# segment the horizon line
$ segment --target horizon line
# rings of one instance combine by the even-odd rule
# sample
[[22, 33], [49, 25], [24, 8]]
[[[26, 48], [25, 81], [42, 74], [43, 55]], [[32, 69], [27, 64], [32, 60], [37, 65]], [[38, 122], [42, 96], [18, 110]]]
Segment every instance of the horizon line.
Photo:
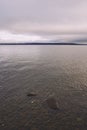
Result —
[[49, 42], [45, 42], [39, 43], [35, 42], [31, 43], [33, 42], [29, 43], [23, 43], [19, 42], [21, 43], [0, 43], [0, 45], [87, 45], [87, 44], [82, 43], [84, 44], [80, 43], [71, 43], [61, 42], [57, 43], [53, 42], [55, 43], [51, 42], [53, 43]]

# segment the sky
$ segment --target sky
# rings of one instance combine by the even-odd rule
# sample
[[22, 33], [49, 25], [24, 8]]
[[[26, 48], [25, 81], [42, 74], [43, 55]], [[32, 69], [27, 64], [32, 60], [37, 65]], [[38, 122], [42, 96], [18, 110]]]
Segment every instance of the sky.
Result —
[[0, 42], [12, 42], [33, 41], [42, 41], [58, 39], [59, 41], [63, 40], [63, 41], [69, 40], [75, 38], [75, 39], [79, 39], [79, 37], [83, 39], [87, 37], [87, 0], [0, 0]]

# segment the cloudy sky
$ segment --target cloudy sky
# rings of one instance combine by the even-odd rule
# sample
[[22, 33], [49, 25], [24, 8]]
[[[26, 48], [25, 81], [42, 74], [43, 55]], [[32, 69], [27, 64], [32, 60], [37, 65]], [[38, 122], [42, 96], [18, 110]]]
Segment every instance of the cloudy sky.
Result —
[[[22, 41], [26, 39], [26, 41], [33, 41], [35, 37], [35, 42], [37, 39], [37, 41], [42, 39], [44, 40], [49, 39], [49, 35], [50, 36], [58, 38], [58, 35], [60, 39], [67, 37], [65, 36], [68, 35], [71, 39], [71, 35], [77, 37], [78, 37], [79, 34], [83, 38], [87, 36], [87, 0], [0, 0], [0, 40], [1, 42], [6, 41]], [[64, 36], [61, 38], [60, 34], [61, 35]]]

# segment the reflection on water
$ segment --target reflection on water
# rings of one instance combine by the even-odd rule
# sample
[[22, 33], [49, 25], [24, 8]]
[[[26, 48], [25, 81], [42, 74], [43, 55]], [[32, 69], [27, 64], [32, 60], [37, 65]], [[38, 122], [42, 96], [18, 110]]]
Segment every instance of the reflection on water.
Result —
[[0, 52], [1, 56], [0, 56], [4, 61], [4, 58], [9, 58], [10, 60], [14, 59], [12, 60], [17, 60], [17, 58], [25, 60], [25, 59], [29, 59], [26, 57], [32, 58], [30, 59], [38, 57], [39, 53], [39, 46], [33, 46], [35, 47], [31, 46], [30, 47], [26, 46], [21, 46], [23, 47], [19, 46], [3, 46], [5, 47], [1, 46], [0, 47]]
[[[48, 130], [48, 129], [52, 130], [58, 128], [58, 126], [61, 130], [65, 124], [67, 129], [73, 127], [74, 129], [80, 126], [81, 126], [81, 130], [84, 126], [86, 129], [87, 113], [86, 111], [87, 107], [87, 71], [87, 46], [0, 46], [0, 105], [2, 106], [0, 109], [0, 114], [2, 114], [2, 118], [1, 121], [7, 126], [5, 127], [10, 129], [15, 128], [21, 128], [24, 126], [28, 128], [34, 127], [37, 128], [44, 130], [44, 129]], [[59, 113], [50, 112], [49, 108], [48, 108], [44, 105], [44, 101], [51, 96], [55, 96], [58, 102], [59, 106], [62, 111]], [[38, 97], [35, 97], [34, 101], [33, 102], [36, 104], [30, 105], [33, 100], [26, 97], [26, 96], [29, 91], [33, 91], [33, 92], [37, 93]], [[17, 124], [17, 122], [19, 119], [21, 123]], [[80, 124], [78, 124], [78, 120], [80, 120]], [[60, 124], [64, 123], [64, 125], [63, 126]], [[0, 128], [2, 129], [1, 125]], [[17, 119], [14, 118], [16, 117]]]

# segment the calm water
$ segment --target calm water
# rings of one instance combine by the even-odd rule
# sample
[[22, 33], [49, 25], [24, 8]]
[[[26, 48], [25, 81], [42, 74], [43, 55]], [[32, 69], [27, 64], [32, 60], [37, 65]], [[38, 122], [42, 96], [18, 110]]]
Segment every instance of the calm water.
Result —
[[[0, 46], [0, 130], [8, 130], [6, 129], [13, 130], [87, 130], [87, 46]], [[47, 105], [45, 101], [50, 97], [55, 97], [58, 103], [60, 111], [51, 110]], [[33, 92], [37, 94], [37, 96], [31, 98], [26, 96], [29, 92]]]

